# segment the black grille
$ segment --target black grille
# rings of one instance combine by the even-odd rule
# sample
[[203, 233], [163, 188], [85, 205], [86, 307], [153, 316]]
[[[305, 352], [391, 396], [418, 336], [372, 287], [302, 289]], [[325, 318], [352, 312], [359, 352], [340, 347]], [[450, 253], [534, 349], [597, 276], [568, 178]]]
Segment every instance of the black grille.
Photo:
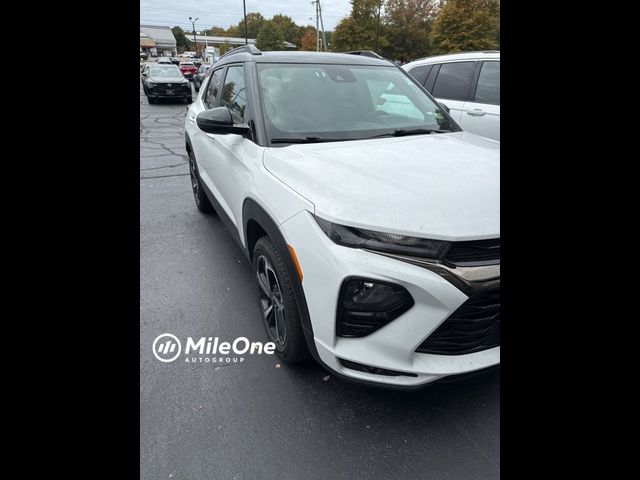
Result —
[[154, 86], [154, 93], [166, 93], [167, 91], [178, 92], [187, 91], [187, 85], [178, 83], [172, 83], [170, 88], [167, 84], [159, 83]]
[[499, 263], [500, 257], [500, 238], [494, 239], [456, 242], [452, 244], [445, 256], [444, 261], [459, 266], [471, 265], [475, 265], [483, 263]]
[[416, 349], [417, 352], [444, 355], [463, 355], [495, 347], [500, 345], [500, 289], [496, 289], [479, 293], [471, 297], [452, 314]]

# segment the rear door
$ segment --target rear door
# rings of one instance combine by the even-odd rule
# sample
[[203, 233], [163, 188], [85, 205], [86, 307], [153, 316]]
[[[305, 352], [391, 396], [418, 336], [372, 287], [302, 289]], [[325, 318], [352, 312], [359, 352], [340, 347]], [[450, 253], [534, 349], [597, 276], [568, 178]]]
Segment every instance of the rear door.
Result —
[[[439, 64], [435, 64], [431, 73], [435, 73], [437, 67], [439, 66], [433, 87], [430, 86], [431, 78], [428, 78], [426, 87], [430, 92], [439, 102], [448, 106], [450, 110], [450, 114], [456, 122], [460, 123], [461, 118], [465, 103], [469, 97], [477, 61], [461, 61]], [[429, 77], [433, 77], [430, 73]]]
[[474, 84], [473, 94], [470, 100], [464, 104], [463, 111], [459, 123], [464, 130], [486, 137], [500, 141], [500, 60], [496, 61], [483, 61], [478, 75], [477, 80]]

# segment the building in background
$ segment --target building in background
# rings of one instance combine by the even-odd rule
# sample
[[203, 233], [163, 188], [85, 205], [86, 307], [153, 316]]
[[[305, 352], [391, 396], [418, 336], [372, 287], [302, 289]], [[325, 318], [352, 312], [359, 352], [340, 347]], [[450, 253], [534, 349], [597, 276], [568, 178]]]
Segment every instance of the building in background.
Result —
[[[147, 53], [142, 51], [146, 47], [152, 56], [176, 56], [177, 54], [176, 40], [170, 27], [145, 25], [140, 25], [140, 43], [141, 53]], [[145, 45], [151, 45], [151, 41], [156, 45], [152, 46], [143, 47], [143, 40]], [[155, 55], [150, 51], [155, 47]]]
[[[208, 36], [200, 35], [196, 34], [196, 48], [195, 48], [197, 56], [204, 58], [208, 55], [203, 51], [208, 47], [214, 47], [216, 50], [216, 55], [218, 55], [222, 45], [226, 45], [232, 48], [245, 45], [245, 37]], [[285, 48], [290, 49], [295, 49], [297, 48], [295, 44], [285, 41], [284, 44]], [[185, 31], [185, 34], [189, 40], [193, 43], [193, 34]], [[248, 38], [247, 40], [248, 44], [255, 44], [257, 39]]]

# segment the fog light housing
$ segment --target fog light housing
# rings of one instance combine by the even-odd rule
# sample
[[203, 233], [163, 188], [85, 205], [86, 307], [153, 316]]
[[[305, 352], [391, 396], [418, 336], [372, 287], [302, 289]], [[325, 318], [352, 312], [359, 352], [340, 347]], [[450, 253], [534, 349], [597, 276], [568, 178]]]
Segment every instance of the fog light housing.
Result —
[[397, 318], [411, 308], [415, 302], [407, 290], [399, 285], [377, 280], [351, 277], [344, 280], [340, 290], [336, 326], [336, 335], [347, 338], [362, 337], [370, 334]]

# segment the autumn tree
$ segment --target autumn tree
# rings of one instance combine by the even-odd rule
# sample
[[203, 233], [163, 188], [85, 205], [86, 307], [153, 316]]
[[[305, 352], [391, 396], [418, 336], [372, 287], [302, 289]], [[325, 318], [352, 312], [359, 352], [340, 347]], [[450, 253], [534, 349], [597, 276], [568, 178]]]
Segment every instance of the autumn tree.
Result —
[[491, 49], [499, 49], [499, 41], [500, 23], [499, 14], [500, 4], [499, 0], [446, 0], [434, 22], [430, 35], [432, 54], [439, 54]]
[[386, 0], [384, 19], [386, 45], [380, 53], [387, 58], [407, 61], [426, 56], [430, 53], [429, 36], [437, 9], [437, 0]]
[[256, 44], [257, 48], [264, 51], [283, 50], [284, 48], [284, 37], [282, 33], [271, 20], [264, 22], [264, 25], [258, 34], [256, 40]]
[[316, 31], [315, 27], [309, 26], [305, 28], [304, 33], [301, 40], [300, 46], [300, 50], [309, 51], [316, 51], [317, 46], [316, 43]]

